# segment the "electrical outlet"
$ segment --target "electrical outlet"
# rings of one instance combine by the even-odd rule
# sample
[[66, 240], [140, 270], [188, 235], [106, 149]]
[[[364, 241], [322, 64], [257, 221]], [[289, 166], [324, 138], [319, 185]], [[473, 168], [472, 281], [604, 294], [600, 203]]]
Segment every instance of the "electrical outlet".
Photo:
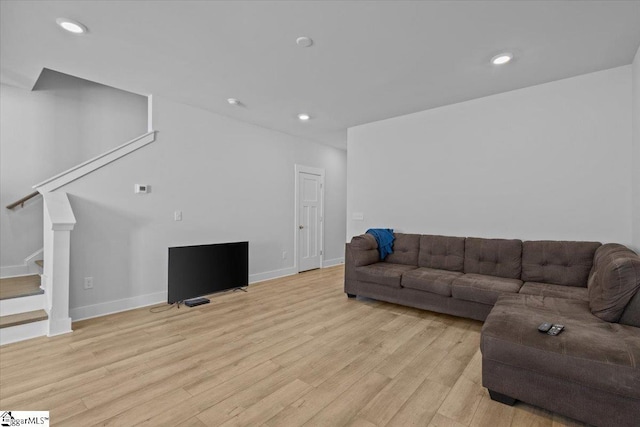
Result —
[[182, 221], [182, 211], [174, 211], [174, 221]]
[[282, 258], [283, 260], [287, 258], [287, 253], [286, 251], [282, 251]]
[[93, 281], [93, 277], [85, 277], [84, 280], [84, 290], [93, 289], [94, 285]]

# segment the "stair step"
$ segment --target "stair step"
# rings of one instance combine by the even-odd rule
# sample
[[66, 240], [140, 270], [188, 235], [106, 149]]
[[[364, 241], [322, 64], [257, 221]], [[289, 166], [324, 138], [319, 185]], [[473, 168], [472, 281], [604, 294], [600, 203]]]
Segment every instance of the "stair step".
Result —
[[0, 300], [0, 316], [10, 315], [15, 314], [38, 310], [45, 308], [47, 304], [47, 296], [44, 294], [40, 294], [36, 295], [26, 296], [23, 297]]
[[41, 277], [38, 275], [29, 275], [25, 276], [20, 276], [0, 279], [0, 300], [41, 294], [45, 292], [40, 288], [41, 282]]
[[44, 260], [36, 260], [35, 263], [42, 268], [44, 268]]
[[49, 319], [47, 313], [43, 310], [37, 310], [28, 312], [16, 314], [5, 316], [0, 316], [0, 328], [3, 328], [20, 325], [36, 322]]

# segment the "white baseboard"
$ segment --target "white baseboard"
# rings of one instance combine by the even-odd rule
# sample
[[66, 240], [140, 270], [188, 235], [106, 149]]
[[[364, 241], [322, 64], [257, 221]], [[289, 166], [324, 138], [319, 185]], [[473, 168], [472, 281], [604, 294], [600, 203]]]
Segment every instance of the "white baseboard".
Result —
[[288, 276], [292, 275], [297, 274], [296, 267], [289, 267], [283, 269], [275, 270], [262, 273], [253, 274], [249, 276], [249, 284], [251, 284], [267, 280]]
[[49, 320], [41, 320], [43, 321], [34, 322], [0, 329], [0, 346], [29, 339], [47, 335], [48, 325]]
[[46, 305], [46, 296], [42, 294], [0, 300], [0, 315], [4, 316], [44, 309]]
[[325, 260], [323, 262], [322, 268], [325, 268], [337, 265], [344, 264], [344, 257], [340, 257], [340, 258]]
[[[160, 303], [167, 301], [167, 292], [163, 291], [134, 297], [74, 308], [70, 309], [70, 315], [73, 321], [83, 320], [143, 307]], [[281, 269], [260, 273], [249, 275], [249, 283], [252, 284], [263, 281], [297, 274], [295, 267], [289, 267]], [[323, 267], [326, 267], [340, 264], [344, 262], [343, 258], [328, 260], [323, 263]]]
[[32, 274], [36, 274], [40, 273], [40, 268], [34, 262], [39, 259], [42, 259], [43, 255], [43, 249], [40, 249], [25, 258], [23, 264], [19, 265], [9, 266], [4, 266], [0, 267], [0, 278], [5, 278], [9, 277], [27, 275]]
[[51, 337], [68, 333], [72, 332], [72, 320], [69, 316], [65, 318], [57, 319], [49, 319], [49, 329], [47, 335]]
[[165, 302], [167, 301], [167, 292], [163, 291], [150, 294], [143, 295], [86, 306], [78, 307], [70, 309], [70, 317], [75, 321], [88, 319], [138, 308]]
[[[160, 303], [167, 301], [167, 292], [163, 291], [155, 293], [142, 295], [134, 297], [100, 303], [92, 305], [78, 307], [70, 309], [70, 317], [75, 321], [83, 320], [107, 315], [143, 307]], [[295, 268], [289, 268], [277, 270], [251, 275], [249, 277], [249, 283], [254, 283], [275, 278], [296, 274]]]

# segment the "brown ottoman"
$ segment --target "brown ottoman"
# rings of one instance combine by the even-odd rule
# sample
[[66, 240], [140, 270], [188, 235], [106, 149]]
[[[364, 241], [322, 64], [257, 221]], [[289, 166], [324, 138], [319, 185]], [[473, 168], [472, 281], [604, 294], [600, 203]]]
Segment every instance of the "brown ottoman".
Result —
[[[501, 296], [486, 320], [482, 330], [481, 345], [483, 368], [483, 385], [488, 388], [493, 399], [510, 404], [518, 400], [592, 424], [602, 426], [637, 426], [640, 421], [640, 328], [606, 322], [591, 314], [588, 302], [575, 300], [521, 294]], [[557, 337], [538, 332], [537, 327], [544, 322], [565, 324], [565, 330]]]

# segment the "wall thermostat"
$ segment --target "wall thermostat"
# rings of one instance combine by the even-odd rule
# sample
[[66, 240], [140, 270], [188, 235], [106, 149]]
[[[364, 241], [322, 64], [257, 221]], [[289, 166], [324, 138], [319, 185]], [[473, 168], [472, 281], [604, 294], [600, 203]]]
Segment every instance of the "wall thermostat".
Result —
[[134, 192], [137, 193], [149, 193], [150, 191], [150, 186], [145, 184], [135, 184]]

